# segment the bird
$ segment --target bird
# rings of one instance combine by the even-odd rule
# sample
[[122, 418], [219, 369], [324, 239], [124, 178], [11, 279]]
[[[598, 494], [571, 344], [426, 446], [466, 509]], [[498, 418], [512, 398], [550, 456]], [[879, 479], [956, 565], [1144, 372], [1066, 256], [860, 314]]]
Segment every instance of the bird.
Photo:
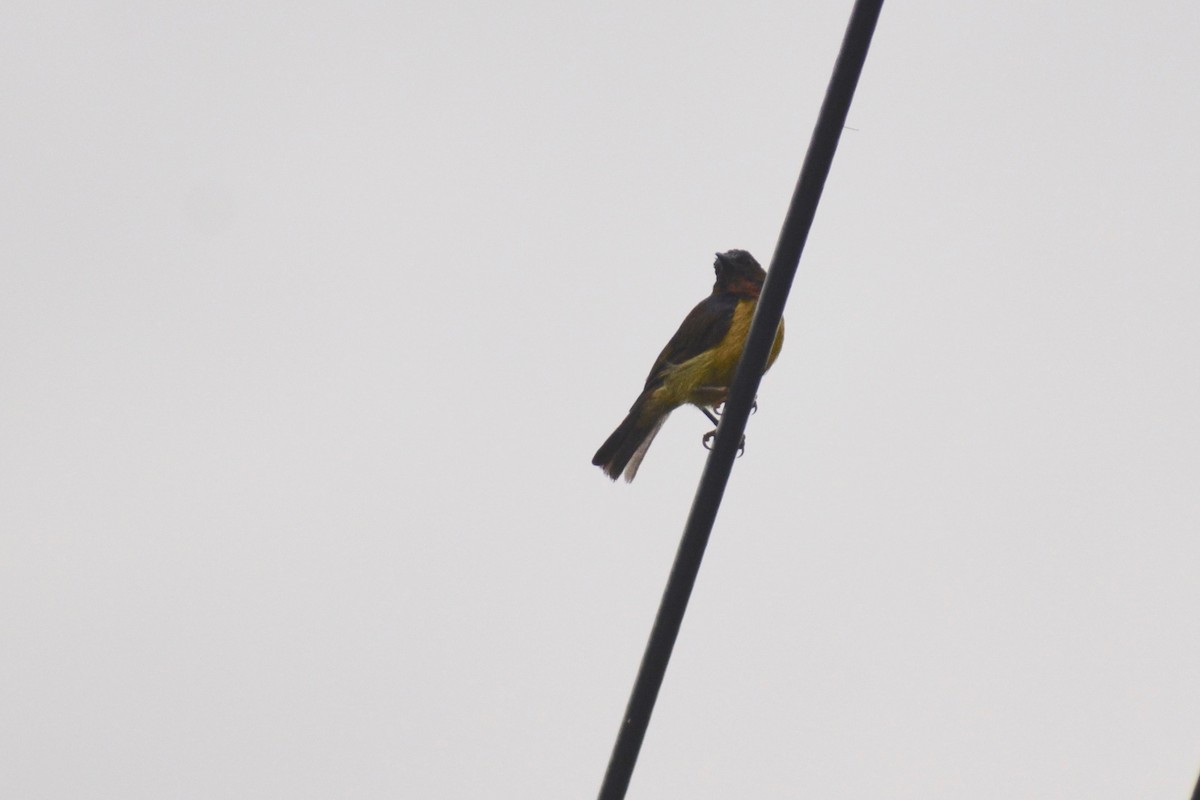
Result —
[[[724, 403], [742, 353], [766, 273], [749, 252], [735, 249], [717, 254], [713, 265], [716, 278], [711, 294], [693, 308], [654, 362], [641, 393], [634, 402], [625, 418], [596, 452], [592, 460], [613, 481], [622, 476], [628, 483], [634, 479], [650, 445], [672, 411], [685, 404], [695, 405], [717, 425], [716, 409]], [[764, 372], [773, 364], [783, 346], [784, 326], [781, 319]], [[704, 436], [706, 447], [714, 431]]]

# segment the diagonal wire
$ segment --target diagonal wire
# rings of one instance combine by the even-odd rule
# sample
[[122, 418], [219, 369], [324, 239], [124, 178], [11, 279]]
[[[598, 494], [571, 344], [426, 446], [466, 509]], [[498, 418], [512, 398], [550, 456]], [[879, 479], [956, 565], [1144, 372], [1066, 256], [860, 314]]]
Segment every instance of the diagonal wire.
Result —
[[624, 799], [699, 568], [745, 426], [818, 204], [884, 0], [856, 0], [787, 214], [780, 234], [736, 375], [732, 383], [713, 447], [706, 462], [697, 491], [598, 796], [600, 800]]

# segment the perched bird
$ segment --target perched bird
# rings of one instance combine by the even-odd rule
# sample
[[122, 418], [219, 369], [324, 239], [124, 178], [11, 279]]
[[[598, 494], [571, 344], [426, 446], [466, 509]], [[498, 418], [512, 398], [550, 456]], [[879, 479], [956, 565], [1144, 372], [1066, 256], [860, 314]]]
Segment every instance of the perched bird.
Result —
[[[766, 273], [750, 253], [741, 249], [716, 254], [714, 265], [716, 280], [711, 294], [690, 312], [655, 361], [641, 393], [622, 422], [594, 455], [592, 462], [614, 481], [623, 474], [627, 481], [632, 481], [651, 443], [671, 412], [683, 404], [697, 405], [715, 424], [716, 418], [709, 410], [724, 402], [743, 349]], [[767, 370], [773, 364], [782, 346], [784, 327], [781, 320], [767, 363]]]

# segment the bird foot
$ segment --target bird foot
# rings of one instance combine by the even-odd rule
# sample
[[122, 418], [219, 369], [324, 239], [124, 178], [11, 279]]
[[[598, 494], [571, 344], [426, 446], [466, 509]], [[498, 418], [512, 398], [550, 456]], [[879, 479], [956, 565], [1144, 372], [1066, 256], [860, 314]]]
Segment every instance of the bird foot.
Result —
[[[703, 435], [702, 440], [702, 444], [705, 449], [712, 450], [712, 443], [718, 431], [712, 430]], [[740, 457], [744, 454], [746, 441], [743, 434], [739, 443], [736, 457]]]

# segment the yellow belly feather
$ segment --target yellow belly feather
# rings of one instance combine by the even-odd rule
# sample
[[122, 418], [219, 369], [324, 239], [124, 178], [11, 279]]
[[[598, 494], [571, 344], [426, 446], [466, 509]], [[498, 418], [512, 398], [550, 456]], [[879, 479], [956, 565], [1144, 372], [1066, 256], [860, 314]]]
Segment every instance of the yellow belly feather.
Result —
[[[723, 401], [725, 392], [732, 381], [749, 331], [756, 305], [755, 301], [743, 300], [736, 305], [728, 333], [717, 346], [678, 365], [670, 365], [664, 371], [663, 384], [652, 393], [650, 405], [659, 409], [671, 409], [687, 403], [699, 405], [711, 405]], [[785, 327], [781, 321], [765, 369], [770, 368], [781, 350]]]

